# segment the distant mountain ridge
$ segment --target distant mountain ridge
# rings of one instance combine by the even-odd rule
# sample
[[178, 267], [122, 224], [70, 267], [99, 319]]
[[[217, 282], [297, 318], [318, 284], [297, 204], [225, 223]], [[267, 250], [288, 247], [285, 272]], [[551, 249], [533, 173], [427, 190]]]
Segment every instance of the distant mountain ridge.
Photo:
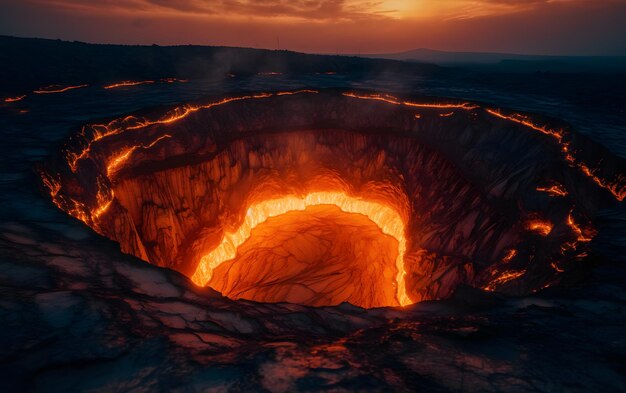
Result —
[[361, 57], [428, 63], [445, 66], [453, 66], [488, 67], [503, 71], [508, 70], [517, 72], [532, 71], [579, 72], [597, 71], [626, 72], [626, 56], [567, 56], [533, 55], [486, 52], [451, 52], [421, 48], [404, 52], [387, 54], [366, 54]]

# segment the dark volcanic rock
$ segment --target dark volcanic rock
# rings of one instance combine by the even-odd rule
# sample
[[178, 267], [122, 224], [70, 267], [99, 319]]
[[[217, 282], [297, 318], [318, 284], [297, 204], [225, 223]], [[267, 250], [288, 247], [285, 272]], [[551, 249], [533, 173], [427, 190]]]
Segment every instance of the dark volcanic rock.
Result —
[[[626, 301], [624, 259], [626, 220], [622, 202], [595, 212], [598, 235], [589, 245], [590, 256], [574, 262], [578, 275], [560, 284], [520, 298], [459, 286], [448, 300], [423, 302], [404, 309], [361, 309], [348, 304], [325, 308], [234, 301], [191, 284], [183, 275], [120, 253], [119, 244], [108, 241], [54, 206], [35, 169], [47, 156], [58, 153], [69, 134], [95, 118], [108, 118], [139, 109], [224, 95], [224, 92], [296, 89], [309, 85], [403, 91], [408, 94], [455, 96], [470, 100], [496, 101], [502, 106], [561, 117], [615, 152], [625, 157], [624, 88], [613, 76], [562, 76], [545, 74], [526, 77], [475, 74], [475, 81], [428, 79], [406, 75], [364, 80], [354, 75], [270, 78], [233, 78], [214, 84], [192, 81], [182, 86], [146, 85], [136, 89], [103, 91], [101, 84], [58, 95], [30, 96], [16, 103], [0, 103], [0, 357], [1, 392], [134, 391], [409, 391], [617, 392], [626, 390], [626, 343], [624, 335]], [[48, 69], [38, 64], [40, 76], [22, 86], [30, 71], [22, 66], [39, 50], [28, 50], [20, 62], [11, 62], [5, 50], [1, 66], [18, 71], [18, 75], [2, 74], [20, 94], [41, 81], [61, 83], [85, 76], [96, 82], [99, 75], [122, 75], [108, 63], [93, 63], [79, 73], [69, 75], [61, 52]], [[498, 148], [512, 161], [519, 157], [498, 141], [521, 135], [503, 121], [499, 125], [511, 131], [478, 133], [491, 136], [467, 158], [485, 166]], [[597, 146], [582, 144], [594, 165], [609, 155]], [[567, 187], [583, 201], [589, 188], [573, 178]], [[546, 150], [554, 146], [540, 135], [534, 136]], [[437, 266], [437, 255], [424, 255], [430, 266]], [[464, 270], [445, 271], [456, 278]], [[512, 173], [504, 169], [492, 179]], [[506, 190], [494, 181], [493, 190]], [[482, 80], [496, 80], [488, 87]]]
[[328, 308], [313, 308], [288, 304], [266, 304], [230, 300], [209, 289], [197, 288], [181, 275], [126, 256], [116, 255], [114, 245], [90, 235], [80, 240], [61, 238], [42, 229], [38, 235], [16, 223], [3, 223], [0, 241], [2, 307], [0, 313], [0, 371], [5, 391], [208, 391], [259, 391], [330, 390], [411, 391], [619, 391], [625, 388], [623, 361], [626, 345], [623, 335], [625, 293], [622, 289], [597, 286], [594, 282], [580, 289], [593, 298], [567, 294], [505, 299], [492, 294], [461, 292], [448, 301], [424, 302], [405, 309], [361, 309], [347, 304]]

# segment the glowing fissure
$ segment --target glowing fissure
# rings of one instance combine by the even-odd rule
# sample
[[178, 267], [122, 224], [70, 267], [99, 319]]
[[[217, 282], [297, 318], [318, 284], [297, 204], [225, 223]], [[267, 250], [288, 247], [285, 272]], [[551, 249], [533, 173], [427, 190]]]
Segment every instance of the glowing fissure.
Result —
[[[90, 127], [94, 132], [92, 139], [81, 152], [68, 152], [68, 163], [74, 173], [76, 170], [78, 161], [88, 157], [92, 143], [105, 137], [118, 134], [127, 130], [136, 130], [158, 124], [169, 124], [182, 119], [199, 110], [206, 109], [236, 101], [306, 93], [318, 93], [318, 91], [305, 89], [291, 92], [266, 93], [228, 98], [212, 103], [204, 105], [187, 105], [175, 108], [162, 118], [157, 120], [141, 119], [131, 116], [113, 121], [105, 125], [94, 125]], [[484, 109], [487, 113], [502, 119], [520, 124], [554, 138], [560, 146], [567, 162], [580, 169], [583, 174], [589, 178], [597, 185], [607, 190], [619, 201], [623, 201], [626, 197], [626, 179], [619, 178], [614, 182], [610, 182], [595, 175], [593, 171], [585, 164], [576, 160], [569, 150], [569, 143], [564, 141], [564, 131], [550, 129], [535, 123], [528, 117], [520, 114], [506, 115], [497, 110], [491, 109]], [[403, 105], [409, 107], [444, 109], [457, 108], [455, 109], [472, 110], [480, 107], [467, 102], [457, 103], [419, 103], [401, 100], [396, 97], [385, 94], [361, 94], [346, 92], [341, 95], [353, 98], [380, 101], [396, 105]], [[449, 117], [453, 112], [443, 113], [443, 117]], [[414, 118], [419, 119], [422, 115], [416, 114]], [[553, 191], [558, 192], [556, 188], [547, 192]]]
[[109, 85], [105, 86], [104, 85], [104, 89], [113, 89], [123, 87], [127, 87], [140, 85], [149, 84], [153, 84], [156, 82], [152, 80], [145, 80], [143, 81], [124, 81]]
[[20, 101], [26, 97], [26, 95], [19, 95], [21, 96], [9, 97], [4, 99], [3, 101], [6, 103], [8, 103]]
[[[276, 95], [291, 95], [305, 93], [319, 93], [314, 90], [299, 90], [294, 92], [265, 93], [227, 98], [208, 104], [196, 106], [188, 106], [178, 107], [171, 111], [163, 117], [157, 120], [139, 119], [133, 116], [128, 116], [122, 119], [117, 119], [105, 125], [96, 125], [88, 126], [95, 132], [91, 140], [80, 153], [67, 152], [67, 161], [72, 172], [76, 172], [78, 160], [88, 157], [92, 143], [112, 135], [116, 135], [128, 130], [135, 130], [157, 124], [167, 124], [180, 120], [201, 109], [207, 109], [233, 102], [242, 100], [266, 98]], [[42, 181], [49, 190], [53, 201], [57, 206], [71, 215], [88, 224], [98, 226], [97, 220], [108, 210], [114, 200], [114, 193], [98, 179], [97, 207], [90, 209], [85, 205], [70, 198], [59, 198], [56, 181], [46, 174], [41, 173]], [[156, 139], [148, 145], [143, 144], [127, 147], [108, 162], [107, 167], [107, 177], [113, 176], [122, 164], [129, 159], [133, 152], [140, 148], [149, 149], [162, 140], [172, 136], [166, 134]], [[86, 127], [82, 128], [81, 134], [86, 137]], [[130, 126], [124, 126], [132, 122], [137, 124]]]
[[496, 110], [490, 109], [485, 109], [488, 113], [494, 116], [523, 125], [532, 129], [540, 132], [555, 138], [558, 142], [562, 142], [565, 133], [561, 130], [553, 130], [546, 127], [538, 125], [529, 118], [520, 114], [505, 115], [500, 112]]
[[502, 262], [506, 263], [510, 262], [517, 254], [519, 252], [515, 249], [512, 249], [508, 250], [505, 256], [502, 260]]
[[530, 220], [527, 224], [527, 229], [528, 229], [537, 233], [544, 237], [549, 235], [552, 231], [554, 225], [550, 222], [545, 220], [533, 219], [535, 220]]
[[308, 206], [327, 205], [334, 205], [346, 213], [355, 213], [365, 215], [380, 228], [382, 232], [395, 238], [398, 242], [398, 255], [396, 261], [397, 274], [395, 282], [397, 299], [400, 305], [405, 306], [413, 303], [407, 295], [405, 283], [406, 272], [404, 262], [404, 257], [406, 250], [405, 224], [400, 215], [393, 209], [383, 204], [352, 197], [342, 192], [312, 192], [303, 197], [291, 196], [268, 200], [251, 205], [247, 210], [243, 223], [234, 231], [225, 233], [220, 243], [208, 254], [202, 256], [196, 270], [191, 278], [194, 283], [204, 286], [211, 280], [214, 270], [224, 262], [235, 258], [238, 248], [250, 237], [252, 229], [270, 218], [285, 214], [292, 211], [304, 211]]
[[568, 215], [567, 220], [567, 224], [577, 236], [577, 241], [582, 242], [589, 242], [592, 240], [593, 236], [587, 236], [585, 235], [580, 227], [575, 221], [572, 215], [573, 213], [573, 209]]
[[551, 262], [550, 266], [557, 272], [559, 273], [563, 273], [565, 270], [558, 267], [558, 266], [555, 262]]
[[129, 87], [148, 84], [165, 83], [171, 84], [174, 83], [185, 83], [189, 81], [185, 79], [169, 78], [163, 78], [157, 81], [153, 80], [147, 80], [137, 81], [127, 80], [106, 85], [102, 88], [109, 90], [123, 87]]
[[42, 88], [33, 91], [33, 93], [38, 94], [49, 94], [60, 93], [65, 92], [71, 90], [83, 88], [88, 86], [88, 84], [82, 84], [80, 85], [70, 86], [66, 86], [52, 85]]
[[169, 78], [162, 78], [160, 81], [164, 83], [187, 83], [188, 81], [187, 79]]
[[[483, 288], [484, 290], [493, 292], [500, 285], [516, 279], [522, 276], [526, 273], [526, 269], [519, 271], [511, 270], [502, 272], [500, 275], [491, 281], [485, 286]], [[492, 274], [496, 274], [495, 270]]]
[[[83, 88], [89, 86], [88, 84], [84, 84], [72, 86], [63, 86], [54, 84], [33, 91], [34, 94], [49, 94], [60, 93], [75, 89]], [[103, 86], [104, 89], [115, 89], [115, 88], [157, 83], [156, 81], [148, 80], [143, 81], [123, 81]], [[163, 78], [158, 81], [164, 83], [185, 83], [189, 81], [185, 79], [169, 78]], [[2, 102], [8, 103], [20, 101], [28, 96], [25, 94], [18, 96], [5, 98]]]
[[295, 94], [308, 93], [314, 93], [312, 94], [318, 93], [318, 91], [305, 89], [303, 90], [294, 91], [280, 92], [276, 93], [276, 96], [295, 95]]
[[343, 94], [344, 96], [359, 99], [373, 100], [380, 101], [396, 105], [402, 105], [410, 107], [445, 109], [457, 108], [458, 109], [470, 110], [478, 108], [478, 106], [465, 102], [463, 103], [419, 103], [408, 101], [403, 101], [393, 96], [385, 94], [360, 94], [348, 92]]
[[61, 184], [59, 180], [55, 179], [49, 174], [45, 172], [41, 172], [41, 176], [42, 182], [46, 188], [48, 188], [53, 203], [60, 209], [67, 212], [70, 215], [88, 224], [91, 223], [88, 212], [88, 210], [84, 204], [59, 194], [61, 188]]
[[[107, 137], [119, 134], [128, 130], [136, 130], [150, 126], [160, 124], [170, 124], [182, 119], [197, 111], [223, 105], [229, 103], [243, 100], [267, 98], [274, 96], [279, 96], [287, 94], [291, 95], [305, 93], [318, 93], [318, 91], [312, 90], [300, 90], [292, 92], [266, 93], [225, 98], [219, 101], [203, 105], [187, 105], [175, 108], [167, 113], [164, 117], [155, 120], [145, 119], [139, 119], [133, 116], [127, 116], [126, 118], [114, 120], [107, 124], [93, 125], [89, 127], [94, 131], [94, 135], [84, 148], [79, 152], [68, 152], [68, 163], [72, 171], [75, 172], [77, 168], [77, 162], [89, 156], [91, 145], [92, 143]], [[83, 129], [83, 136], [87, 132]]]
[[595, 175], [591, 169], [583, 163], [575, 162], [574, 164], [579, 167], [580, 170], [600, 187], [604, 188], [613, 194], [616, 199], [621, 202], [626, 198], [626, 185], [619, 183], [625, 183], [626, 179], [621, 174], [616, 182], [612, 183]]
[[537, 187], [536, 190], [542, 192], [549, 194], [552, 197], [563, 197], [568, 195], [568, 193], [563, 186], [556, 184], [549, 187]]
[[566, 161], [571, 165], [578, 168], [584, 175], [592, 180], [598, 186], [607, 190], [620, 202], [626, 198], [626, 180], [623, 176], [619, 176], [614, 183], [595, 175], [593, 170], [590, 169], [585, 163], [578, 161], [570, 151], [570, 143], [564, 141], [565, 133], [563, 130], [556, 130], [534, 123], [531, 119], [526, 116], [519, 114], [506, 115], [497, 110], [489, 109], [485, 109], [487, 113], [502, 119], [520, 124], [540, 132], [553, 138], [558, 143]]
[[115, 197], [114, 191], [106, 185], [105, 181], [102, 177], [98, 177], [97, 182], [98, 187], [98, 191], [96, 196], [97, 200], [97, 208], [91, 211], [91, 219], [94, 225], [98, 225], [97, 219], [108, 210], [109, 207], [112, 203]]
[[166, 134], [156, 139], [148, 145], [136, 145], [125, 149], [120, 153], [113, 158], [109, 163], [107, 167], [107, 176], [110, 178], [125, 161], [127, 161], [135, 150], [140, 149], [148, 149], [154, 146], [159, 142], [167, 138], [171, 138], [171, 135]]
[[[505, 115], [501, 111], [493, 109], [485, 108], [486, 112], [493, 116], [525, 126], [553, 138], [559, 145], [566, 161], [575, 167], [579, 168], [582, 173], [593, 181], [598, 186], [607, 190], [620, 202], [626, 198], [626, 178], [620, 177], [613, 182], [606, 180], [595, 175], [593, 171], [584, 163], [577, 160], [570, 151], [570, 143], [564, 141], [565, 134], [564, 130], [556, 130], [543, 126], [537, 124], [528, 117], [517, 113], [509, 115]], [[431, 108], [439, 109], [454, 108], [466, 110], [473, 110], [481, 107], [470, 103], [418, 103], [400, 100], [396, 97], [386, 94], [359, 94], [351, 92], [345, 92], [343, 96], [359, 99], [380, 101], [395, 105], [401, 105], [410, 107]], [[446, 117], [451, 116], [453, 112], [440, 114], [440, 117]]]

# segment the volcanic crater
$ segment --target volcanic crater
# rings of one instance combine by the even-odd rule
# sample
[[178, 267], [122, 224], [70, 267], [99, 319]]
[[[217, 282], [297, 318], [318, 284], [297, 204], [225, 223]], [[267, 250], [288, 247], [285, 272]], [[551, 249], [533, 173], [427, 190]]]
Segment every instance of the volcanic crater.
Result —
[[593, 222], [599, 208], [620, 202], [626, 195], [625, 162], [557, 120], [508, 111], [482, 104], [427, 97], [399, 97], [378, 93], [329, 89], [247, 94], [213, 98], [177, 106], [150, 109], [119, 118], [87, 125], [73, 136], [41, 177], [55, 205], [121, 245], [121, 250], [152, 264], [180, 271], [199, 286], [210, 286], [229, 298], [268, 302], [288, 302], [314, 306], [330, 306], [346, 302], [365, 308], [407, 305], [424, 300], [448, 298], [460, 284], [511, 294], [526, 294], [577, 278], [585, 267], [590, 243], [596, 234]]

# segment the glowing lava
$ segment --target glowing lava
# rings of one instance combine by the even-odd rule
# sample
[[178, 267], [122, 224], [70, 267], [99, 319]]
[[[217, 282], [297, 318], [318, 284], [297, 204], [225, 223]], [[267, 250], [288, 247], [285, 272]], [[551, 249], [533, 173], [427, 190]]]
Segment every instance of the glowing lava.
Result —
[[163, 78], [159, 81], [165, 83], [186, 83], [189, 81], [186, 79], [168, 78]]
[[16, 102], [21, 100], [25, 98], [26, 96], [27, 95], [22, 95], [20, 96], [4, 98], [6, 99], [2, 100], [6, 103]]
[[548, 236], [551, 232], [553, 228], [553, 224], [551, 222], [544, 220], [534, 219], [527, 222], [527, 228], [532, 231], [536, 232], [542, 236]]
[[132, 154], [135, 150], [140, 149], [148, 149], [154, 146], [162, 140], [167, 138], [171, 138], [171, 135], [166, 134], [154, 140], [154, 141], [149, 144], [145, 145], [136, 145], [125, 149], [113, 158], [109, 163], [107, 167], [107, 175], [110, 179], [118, 169]]
[[[484, 108], [485, 112], [495, 117], [519, 124], [551, 137], [557, 142], [566, 162], [573, 166], [578, 168], [582, 173], [600, 187], [608, 191], [620, 202], [626, 198], [626, 178], [622, 176], [618, 177], [615, 181], [610, 181], [597, 176], [589, 166], [582, 162], [576, 159], [570, 150], [570, 143], [565, 141], [565, 130], [557, 130], [538, 124], [529, 117], [518, 113], [514, 113], [509, 115], [503, 113], [499, 110]], [[479, 106], [466, 102], [454, 103], [419, 103], [403, 100], [387, 94], [359, 94], [351, 92], [345, 92], [344, 96], [358, 99], [379, 101], [395, 105], [423, 108], [446, 109], [461, 109], [469, 111], [480, 108]], [[441, 114], [441, 118], [450, 116], [454, 112]]]
[[505, 256], [502, 260], [502, 262], [507, 263], [511, 261], [517, 254], [518, 253], [516, 249], [512, 249], [508, 250]]
[[38, 94], [49, 94], [60, 93], [65, 92], [71, 90], [83, 88], [88, 86], [88, 84], [82, 84], [80, 85], [70, 86], [52, 85], [38, 89], [33, 91], [33, 93]]
[[623, 201], [626, 197], [626, 180], [623, 176], [619, 176], [614, 182], [609, 181], [595, 175], [593, 170], [589, 168], [586, 164], [577, 160], [570, 150], [570, 143], [565, 141], [565, 131], [552, 129], [538, 124], [528, 117], [517, 113], [506, 115], [499, 110], [485, 109], [487, 113], [502, 119], [520, 124], [549, 136], [555, 140], [558, 144], [566, 162], [573, 166], [578, 168], [584, 175], [590, 179], [600, 187], [605, 189], [611, 193], [619, 202]]
[[564, 136], [563, 130], [553, 130], [548, 128], [544, 126], [539, 125], [532, 121], [529, 117], [519, 114], [506, 115], [497, 110], [489, 109], [485, 109], [488, 113], [494, 116], [523, 125], [537, 131], [550, 136], [561, 142]]
[[400, 215], [393, 209], [380, 203], [368, 201], [349, 196], [341, 192], [314, 192], [303, 197], [291, 196], [268, 200], [251, 205], [247, 210], [243, 223], [234, 231], [225, 233], [220, 244], [209, 253], [201, 258], [195, 272], [191, 277], [192, 281], [198, 285], [205, 285], [211, 278], [215, 269], [224, 262], [236, 258], [237, 248], [249, 238], [252, 230], [261, 223], [265, 222], [269, 218], [285, 214], [292, 211], [304, 211], [308, 206], [327, 205], [335, 205], [344, 212], [361, 214], [366, 216], [380, 228], [382, 232], [395, 238], [398, 242], [398, 256], [396, 262], [397, 273], [395, 282], [397, 299], [400, 305], [405, 306], [413, 303], [407, 295], [405, 283], [406, 270], [404, 264], [404, 256], [406, 249], [405, 225]]
[[485, 290], [494, 292], [497, 286], [508, 282], [516, 279], [522, 276], [526, 273], [526, 270], [517, 271], [511, 270], [510, 271], [506, 271], [502, 273], [497, 277], [490, 282], [482, 288]]
[[567, 218], [567, 223], [568, 225], [577, 236], [577, 241], [582, 242], [590, 242], [593, 238], [594, 233], [589, 235], [591, 236], [585, 236], [585, 235], [579, 225], [575, 222], [573, 217], [572, 215], [573, 211], [570, 211], [570, 212]]
[[537, 187], [536, 190], [542, 192], [544, 192], [548, 194], [552, 197], [563, 197], [568, 195], [568, 194], [564, 187], [560, 185], [556, 184], [549, 187]]
[[280, 92], [276, 93], [277, 96], [293, 95], [298, 94], [305, 93], [309, 93], [314, 94], [319, 92], [315, 90], [311, 90], [305, 89], [303, 90], [292, 91]]
[[123, 87], [138, 86], [136, 85], [152, 84], [156, 82], [152, 80], [145, 80], [143, 81], [124, 81], [117, 83], [105, 86], [104, 85], [104, 89], [113, 89]]
[[458, 103], [420, 103], [408, 101], [403, 101], [393, 96], [386, 94], [367, 94], [347, 93], [343, 93], [344, 96], [358, 99], [362, 99], [380, 101], [396, 105], [402, 105], [412, 107], [442, 109], [458, 108], [459, 109], [470, 110], [478, 108], [477, 106], [466, 102]]
[[[244, 100], [266, 98], [274, 96], [274, 94], [268, 93], [261, 93], [259, 94], [249, 95], [226, 98], [219, 101], [203, 105], [188, 105], [175, 108], [163, 117], [155, 120], [145, 119], [139, 119], [132, 116], [112, 121], [107, 124], [90, 126], [95, 132], [92, 138], [82, 150], [78, 153], [72, 152], [68, 152], [68, 163], [72, 171], [76, 171], [78, 161], [87, 157], [90, 152], [91, 144], [106, 137], [119, 134], [127, 130], [136, 130], [150, 126], [160, 124], [168, 124], [173, 123], [182, 119], [197, 111], [223, 105], [233, 102]], [[290, 95], [302, 93], [318, 93], [314, 90], [298, 90], [300, 91], [276, 93], [277, 96], [284, 95]], [[83, 135], [85, 131], [83, 128]]]
[[[319, 93], [314, 90], [300, 90], [291, 92], [265, 93], [245, 96], [226, 98], [220, 101], [204, 105], [188, 105], [176, 108], [163, 118], [155, 120], [141, 119], [130, 117], [113, 121], [108, 124], [90, 126], [95, 132], [93, 138], [81, 152], [68, 152], [68, 162], [72, 172], [76, 170], [77, 161], [85, 158], [89, 155], [91, 143], [108, 136], [117, 134], [127, 130], [135, 130], [158, 124], [167, 124], [176, 122], [199, 110], [221, 105], [241, 100], [264, 98], [305, 93]], [[520, 114], [504, 115], [499, 111], [491, 109], [485, 109], [486, 112], [496, 117], [520, 124], [554, 138], [561, 147], [561, 151], [565, 154], [565, 159], [572, 165], [579, 168], [581, 172], [599, 186], [610, 192], [619, 201], [626, 199], [626, 179], [620, 177], [614, 183], [599, 177], [585, 164], [577, 161], [569, 151], [569, 143], [564, 141], [564, 130], [553, 130], [537, 124], [526, 116]], [[440, 109], [454, 109], [473, 110], [480, 107], [467, 102], [453, 103], [420, 103], [403, 100], [387, 94], [359, 94], [351, 92], [341, 93], [347, 97], [359, 99], [380, 101], [392, 104], [410, 107]], [[556, 196], [565, 191], [556, 186], [544, 190]], [[443, 117], [450, 117], [454, 112], [448, 112], [441, 115]], [[414, 118], [418, 119], [422, 116], [416, 113]], [[83, 87], [87, 85], [81, 85], [73, 88]]]

